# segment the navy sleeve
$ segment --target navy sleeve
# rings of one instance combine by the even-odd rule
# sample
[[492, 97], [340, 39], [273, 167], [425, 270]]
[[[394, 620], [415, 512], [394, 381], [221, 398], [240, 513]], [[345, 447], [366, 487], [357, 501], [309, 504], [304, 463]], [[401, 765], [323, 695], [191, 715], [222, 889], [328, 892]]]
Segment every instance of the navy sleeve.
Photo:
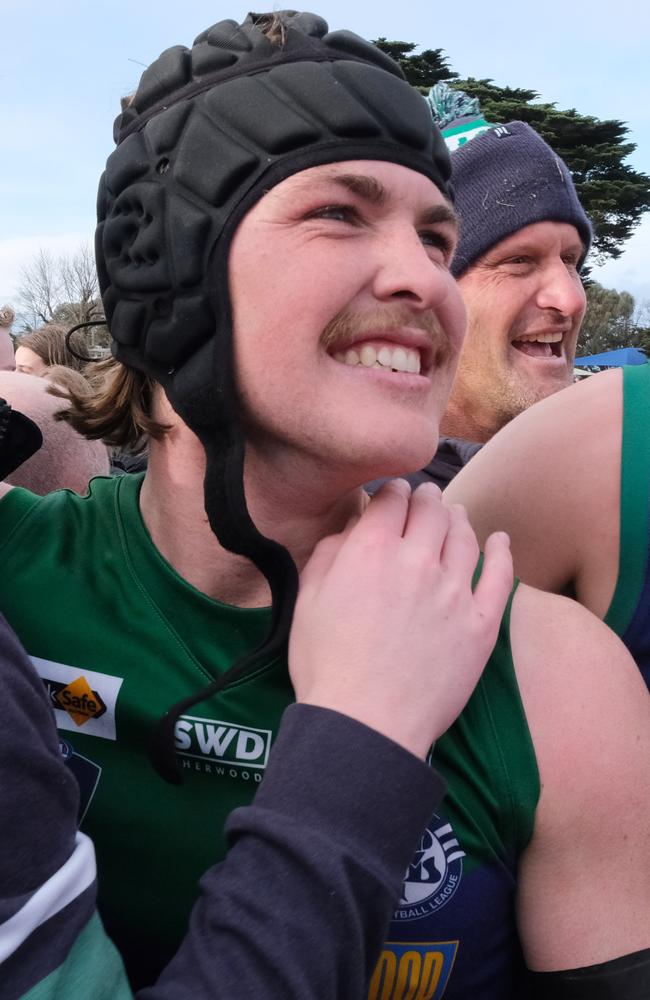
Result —
[[18, 998], [62, 965], [79, 935], [95, 912], [96, 873], [94, 851], [89, 840], [77, 834], [78, 787], [62, 760], [52, 711], [42, 682], [4, 618], [0, 614], [0, 978], [3, 1000]]
[[[139, 993], [140, 1000], [214, 1000], [219, 997], [312, 1000], [363, 997], [406, 869], [419, 836], [444, 791], [438, 776], [404, 749], [348, 717], [312, 706], [294, 705], [286, 711], [263, 783], [252, 805], [235, 810], [226, 824], [231, 848], [226, 860], [203, 876], [201, 898], [192, 911], [189, 934], [156, 985]], [[88, 838], [76, 833], [77, 786], [60, 755], [55, 727], [44, 686], [4, 619], [0, 615], [0, 976], [3, 1000], [16, 1000], [39, 984], [43, 995], [112, 999], [130, 997], [123, 970], [96, 918], [94, 853]]]
[[202, 896], [193, 910], [189, 935], [155, 986], [139, 993], [140, 1000], [205, 1000], [209, 997], [236, 997], [240, 1000], [330, 1000], [364, 998], [407, 867], [422, 831], [441, 799], [445, 788], [436, 773], [392, 741], [345, 716], [308, 705], [294, 705], [287, 710], [267, 771], [253, 804], [233, 812], [227, 826], [231, 846], [227, 859], [201, 879]]

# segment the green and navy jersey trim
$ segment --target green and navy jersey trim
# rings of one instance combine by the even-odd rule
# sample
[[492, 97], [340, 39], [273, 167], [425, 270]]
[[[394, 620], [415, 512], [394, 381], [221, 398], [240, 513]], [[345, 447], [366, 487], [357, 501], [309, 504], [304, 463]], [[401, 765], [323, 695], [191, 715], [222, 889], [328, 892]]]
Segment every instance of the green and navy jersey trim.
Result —
[[615, 591], [604, 621], [618, 635], [623, 636], [633, 618], [645, 580], [649, 552], [650, 452], [650, 365], [622, 367], [623, 418], [622, 425], [619, 567]]

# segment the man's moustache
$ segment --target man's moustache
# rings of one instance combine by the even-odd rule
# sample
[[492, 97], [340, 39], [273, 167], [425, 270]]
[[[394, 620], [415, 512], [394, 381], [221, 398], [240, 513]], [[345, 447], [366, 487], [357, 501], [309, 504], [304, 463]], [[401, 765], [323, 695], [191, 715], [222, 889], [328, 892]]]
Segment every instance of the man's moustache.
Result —
[[404, 307], [387, 307], [361, 312], [353, 312], [343, 311], [327, 324], [321, 335], [321, 343], [330, 354], [344, 349], [361, 339], [375, 338], [405, 327], [420, 330], [426, 333], [432, 349], [435, 363], [440, 365], [452, 355], [449, 340], [435, 313], [430, 310], [418, 313]]

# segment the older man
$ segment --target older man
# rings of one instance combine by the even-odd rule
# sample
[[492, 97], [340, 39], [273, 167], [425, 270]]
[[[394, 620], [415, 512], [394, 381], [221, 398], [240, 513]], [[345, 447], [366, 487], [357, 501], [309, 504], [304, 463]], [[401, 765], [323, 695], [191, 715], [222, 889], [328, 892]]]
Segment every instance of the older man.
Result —
[[[136, 982], [149, 982], [183, 935], [198, 876], [223, 853], [214, 833], [234, 806], [251, 801], [290, 692], [285, 646], [299, 567], [321, 567], [310, 593], [316, 614], [305, 644], [290, 653], [337, 679], [340, 689], [323, 707], [339, 707], [353, 683], [346, 662], [364, 665], [366, 722], [390, 704], [407, 736], [423, 707], [380, 694], [373, 677], [401, 678], [404, 658], [472, 658], [495, 637], [480, 598], [472, 598], [468, 572], [448, 583], [447, 570], [463, 551], [465, 571], [477, 552], [457, 509], [444, 516], [430, 485], [409, 498], [397, 485], [367, 511], [363, 482], [422, 466], [433, 453], [464, 332], [464, 309], [449, 267], [456, 241], [456, 217], [448, 199], [449, 158], [424, 104], [391, 61], [350, 32], [333, 32], [315, 15], [288, 12], [221, 22], [200, 34], [191, 49], [171, 47], [144, 74], [132, 102], [116, 123], [117, 143], [100, 187], [97, 244], [101, 288], [117, 360], [101, 399], [78, 408], [77, 425], [117, 444], [151, 435], [147, 475], [100, 481], [86, 500], [67, 493], [41, 499], [10, 490], [0, 504], [4, 570], [0, 602], [47, 683], [71, 761], [96, 767], [96, 782], [86, 784], [84, 830], [94, 836], [99, 859], [100, 910]], [[461, 717], [436, 743], [431, 758], [449, 784], [446, 800], [429, 822], [411, 863], [369, 994], [483, 1000], [571, 994], [593, 997], [623, 971], [626, 987], [650, 945], [650, 869], [637, 861], [647, 855], [650, 820], [650, 710], [638, 672], [617, 639], [588, 612], [561, 598], [520, 587], [502, 623], [494, 653]], [[278, 947], [301, 954], [310, 930], [300, 911], [278, 928]], [[359, 995], [332, 967], [323, 951], [324, 998]], [[338, 536], [371, 516], [371, 537], [351, 555]], [[315, 879], [313, 893], [332, 906], [329, 882]], [[250, 908], [252, 937], [260, 916]]]
[[441, 424], [442, 437], [434, 460], [421, 472], [409, 477], [413, 483], [434, 479], [442, 488], [501, 427], [535, 402], [571, 384], [576, 342], [587, 303], [579, 274], [591, 242], [591, 229], [566, 165], [528, 124], [516, 121], [484, 131], [451, 153], [456, 208], [460, 218], [460, 238], [451, 268], [457, 278], [468, 313], [468, 329], [450, 399]]

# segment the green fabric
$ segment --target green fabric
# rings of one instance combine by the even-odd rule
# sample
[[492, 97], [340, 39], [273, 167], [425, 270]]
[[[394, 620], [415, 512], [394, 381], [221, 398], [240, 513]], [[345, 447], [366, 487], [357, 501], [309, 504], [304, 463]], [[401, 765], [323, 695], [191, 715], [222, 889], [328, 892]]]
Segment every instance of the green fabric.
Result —
[[[0, 530], [4, 538], [13, 521], [11, 544], [0, 545], [4, 571], [0, 585], [0, 606], [30, 654], [73, 666], [71, 681], [88, 669], [126, 679], [118, 697], [116, 715], [117, 741], [85, 735], [83, 726], [60, 734], [75, 750], [101, 768], [101, 777], [81, 827], [96, 843], [99, 907], [107, 928], [121, 952], [135, 946], [171, 955], [183, 934], [200, 876], [225, 851], [222, 830], [228, 813], [251, 800], [262, 770], [227, 766], [220, 775], [210, 761], [185, 758], [184, 783], [179, 789], [160, 779], [149, 764], [148, 743], [152, 728], [171, 704], [204, 686], [266, 632], [269, 610], [243, 611], [216, 603], [183, 581], [153, 547], [137, 507], [141, 476], [125, 476], [94, 480], [87, 499], [62, 490], [34, 503], [32, 495], [15, 489], [0, 504]], [[284, 708], [293, 699], [284, 664], [271, 665], [194, 708], [191, 715], [211, 721], [199, 724], [208, 739], [212, 720], [258, 727], [258, 705], [264, 706], [263, 728], [275, 734]], [[66, 715], [57, 711], [57, 723]]]
[[116, 950], [106, 935], [99, 917], [96, 913], [81, 932], [63, 964], [25, 994], [20, 1000], [132, 1000], [133, 995], [128, 985], [123, 965]]
[[[513, 858], [521, 854], [532, 836], [535, 812], [540, 792], [540, 785], [535, 753], [516, 682], [509, 637], [511, 596], [492, 657], [474, 694], [458, 721], [435, 745], [433, 762], [455, 793], [453, 826], [467, 853], [465, 867], [468, 872], [490, 858]], [[453, 812], [447, 799], [446, 812], [453, 817]]]
[[620, 540], [618, 577], [615, 592], [604, 620], [618, 635], [624, 634], [636, 609], [644, 583], [649, 543], [648, 515], [650, 492], [650, 364], [622, 367], [623, 415], [621, 460]]
[[[56, 713], [62, 737], [79, 754], [101, 767], [101, 775], [81, 828], [95, 841], [98, 865], [100, 910], [108, 931], [125, 958], [140, 965], [168, 960], [178, 945], [203, 872], [224, 854], [222, 828], [230, 810], [251, 800], [263, 773], [263, 757], [255, 753], [275, 736], [283, 710], [293, 698], [285, 662], [274, 662], [193, 709], [191, 716], [182, 720], [177, 746], [185, 780], [180, 788], [165, 783], [152, 769], [146, 752], [152, 727], [170, 705], [200, 688], [260, 639], [268, 624], [269, 610], [239, 610], [211, 600], [181, 579], [154, 548], [137, 508], [141, 477], [94, 480], [89, 498], [62, 491], [41, 499], [15, 489], [0, 503], [0, 551], [4, 570], [0, 583], [0, 606], [31, 655], [66, 665], [70, 681], [91, 670], [101, 675], [92, 688], [101, 695], [114, 677], [123, 678], [115, 711], [116, 739], [92, 735], [60, 708]], [[460, 720], [435, 746], [435, 762], [450, 786], [443, 810], [462, 846], [465, 870], [487, 865], [512, 867], [530, 837], [539, 790], [536, 761], [515, 678], [505, 616], [495, 654]], [[53, 668], [39, 665], [42, 677]], [[401, 933], [413, 933], [406, 922]]]

